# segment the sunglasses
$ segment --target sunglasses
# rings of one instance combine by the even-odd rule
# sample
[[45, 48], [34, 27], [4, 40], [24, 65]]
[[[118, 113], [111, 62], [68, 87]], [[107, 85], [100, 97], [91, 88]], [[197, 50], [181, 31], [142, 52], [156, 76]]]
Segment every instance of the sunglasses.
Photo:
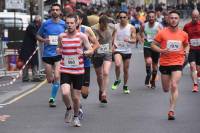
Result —
[[120, 19], [126, 19], [128, 17], [124, 16], [126, 17], [120, 17]]

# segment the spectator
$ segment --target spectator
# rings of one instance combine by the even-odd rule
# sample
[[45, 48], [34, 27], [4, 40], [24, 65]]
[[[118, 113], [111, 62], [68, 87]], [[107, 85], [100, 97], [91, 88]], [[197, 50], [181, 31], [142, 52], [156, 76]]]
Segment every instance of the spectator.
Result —
[[[30, 23], [27, 28], [26, 31], [23, 42], [23, 46], [22, 44], [21, 49], [19, 52], [19, 59], [20, 59], [25, 63], [33, 53], [36, 48], [37, 48], [37, 43], [36, 36], [37, 32], [41, 25], [41, 18], [40, 16], [36, 16], [33, 22], [34, 23]], [[24, 68], [22, 76], [22, 81], [24, 82], [28, 82], [30, 80], [28, 70], [29, 70], [29, 66], [32, 70], [32, 81], [40, 81], [40, 79], [37, 74], [38, 68], [38, 55], [36, 51], [36, 55], [35, 53], [32, 58], [26, 67]]]

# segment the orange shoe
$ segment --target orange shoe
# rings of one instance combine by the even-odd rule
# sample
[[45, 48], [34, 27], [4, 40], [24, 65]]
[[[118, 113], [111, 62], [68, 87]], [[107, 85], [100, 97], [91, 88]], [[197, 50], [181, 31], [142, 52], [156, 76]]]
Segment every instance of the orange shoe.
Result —
[[169, 111], [168, 114], [168, 120], [175, 120], [175, 116], [174, 111]]
[[198, 89], [198, 85], [196, 84], [194, 84], [192, 92], [198, 92], [199, 90]]

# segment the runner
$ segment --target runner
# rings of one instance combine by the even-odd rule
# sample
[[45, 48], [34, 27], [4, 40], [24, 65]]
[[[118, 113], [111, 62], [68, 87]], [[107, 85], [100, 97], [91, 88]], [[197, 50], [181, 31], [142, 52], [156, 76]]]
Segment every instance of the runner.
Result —
[[61, 8], [59, 4], [53, 4], [51, 7], [51, 15], [52, 17], [42, 24], [42, 25], [39, 30], [37, 35], [37, 39], [44, 44], [43, 56], [42, 59], [44, 63], [46, 74], [46, 76], [48, 83], [52, 83], [52, 87], [51, 94], [49, 101], [49, 106], [52, 107], [56, 107], [55, 99], [57, 94], [57, 92], [60, 86], [59, 85], [59, 71], [61, 55], [57, 55], [56, 50], [58, 43], [58, 36], [59, 34], [64, 32], [66, 27], [64, 21], [60, 19], [61, 12]]
[[[62, 54], [61, 64], [60, 67], [61, 77], [61, 81], [60, 81], [63, 100], [67, 109], [66, 108], [65, 121], [67, 123], [72, 121], [73, 126], [80, 127], [81, 125], [79, 118], [78, 119], [80, 104], [80, 100], [81, 88], [83, 84], [84, 66], [83, 58], [83, 54], [85, 55], [89, 55], [93, 54], [93, 50], [90, 44], [86, 35], [76, 30], [78, 22], [77, 23], [78, 20], [77, 15], [73, 14], [69, 14], [66, 18], [66, 23], [68, 27], [68, 30], [64, 33], [62, 33], [59, 37], [59, 48], [56, 50]], [[87, 50], [83, 52], [83, 51], [84, 46]], [[71, 88], [71, 84], [72, 86], [74, 88]], [[70, 90], [73, 89], [73, 91]], [[74, 111], [74, 116], [73, 114]], [[73, 116], [73, 121], [72, 119]]]
[[[88, 38], [92, 45], [94, 52], [99, 46], [99, 44], [94, 33], [90, 27], [83, 25], [82, 24], [83, 19], [84, 15], [81, 11], [80, 9], [77, 13], [78, 17], [78, 25], [77, 29], [78, 28], [80, 32], [85, 33], [88, 37]], [[84, 79], [84, 83], [81, 89], [81, 93], [83, 98], [85, 99], [87, 98], [89, 93], [90, 77], [90, 70], [91, 62], [90, 57], [84, 56], [84, 66], [85, 70]]]
[[97, 76], [97, 80], [99, 88], [99, 101], [102, 103], [107, 103], [107, 89], [109, 81], [109, 73], [112, 62], [112, 49], [111, 51], [112, 45], [112, 35], [113, 31], [108, 25], [108, 18], [106, 15], [102, 15], [99, 20], [99, 25], [94, 27], [92, 27], [95, 33], [100, 44], [100, 46], [94, 54], [92, 59], [95, 70]]
[[198, 86], [198, 80], [197, 73], [200, 72], [200, 26], [199, 15], [199, 11], [197, 10], [193, 10], [192, 15], [192, 21], [189, 23], [185, 25], [183, 30], [188, 33], [190, 45], [189, 56], [188, 55], [188, 60], [190, 64], [191, 75], [193, 82], [193, 87], [192, 91], [194, 92], [198, 92], [199, 91]]
[[155, 80], [156, 78], [158, 66], [159, 53], [151, 50], [151, 44], [154, 38], [154, 37], [158, 31], [162, 29], [162, 27], [160, 23], [158, 22], [156, 22], [156, 15], [154, 11], [149, 11], [148, 14], [148, 22], [145, 23], [143, 29], [144, 46], [144, 56], [146, 67], [146, 73], [145, 84], [147, 87], [151, 87], [152, 89], [156, 88]]
[[136, 31], [134, 27], [130, 24], [128, 23], [128, 19], [127, 12], [123, 11], [122, 10], [119, 14], [120, 21], [121, 22], [115, 25], [115, 29], [113, 37], [113, 46], [115, 65], [115, 69], [116, 79], [113, 85], [112, 86], [112, 90], [116, 90], [120, 83], [121, 82], [120, 77], [120, 70], [122, 62], [123, 62], [124, 80], [123, 91], [125, 94], [129, 94], [130, 92], [127, 85], [128, 79], [128, 72], [129, 68], [130, 60], [132, 53], [131, 49], [131, 45], [135, 44], [136, 40]]
[[[90, 27], [83, 25], [82, 24], [82, 23], [84, 19], [84, 15], [82, 11], [80, 10], [78, 10], [77, 13], [78, 20], [78, 24], [77, 29], [81, 32], [86, 34], [89, 40], [90, 41], [94, 51], [99, 47], [99, 44], [94, 33]], [[81, 93], [83, 98], [86, 99], [87, 99], [89, 93], [90, 77], [90, 70], [91, 62], [90, 57], [84, 56], [84, 66], [85, 72], [84, 76], [83, 85], [81, 89]], [[79, 114], [79, 116], [78, 116], [81, 121], [83, 118], [83, 110], [82, 105], [80, 105]]]
[[175, 112], [175, 107], [178, 96], [178, 92], [179, 82], [182, 75], [182, 66], [184, 62], [185, 55], [184, 51], [185, 51], [188, 45], [188, 34], [178, 28], [179, 20], [180, 20], [178, 11], [171, 11], [169, 14], [169, 27], [166, 28], [160, 31], [155, 37], [154, 41], [151, 46], [151, 48], [157, 52], [161, 53], [159, 64], [160, 62], [160, 67], [159, 69], [161, 73], [161, 77], [162, 85], [164, 92], [168, 92], [170, 90], [171, 93], [170, 98], [170, 103], [168, 115], [168, 120], [175, 120], [175, 115], [174, 110]]

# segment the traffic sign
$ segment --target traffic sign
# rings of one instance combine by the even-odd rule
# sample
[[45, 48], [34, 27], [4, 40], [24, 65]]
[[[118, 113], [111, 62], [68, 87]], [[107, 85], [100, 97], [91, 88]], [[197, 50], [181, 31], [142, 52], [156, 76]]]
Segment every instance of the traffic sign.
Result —
[[24, 9], [24, 0], [5, 0], [5, 5], [6, 9]]

